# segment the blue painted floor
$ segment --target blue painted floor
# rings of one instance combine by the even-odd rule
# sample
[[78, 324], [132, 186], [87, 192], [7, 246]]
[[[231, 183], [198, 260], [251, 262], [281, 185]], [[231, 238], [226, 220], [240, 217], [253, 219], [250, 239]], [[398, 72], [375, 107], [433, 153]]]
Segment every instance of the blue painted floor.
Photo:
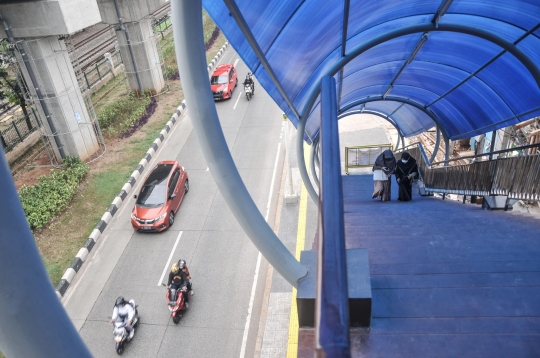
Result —
[[[508, 212], [481, 210], [481, 206], [433, 197], [420, 197], [413, 187], [413, 202], [398, 202], [395, 178], [392, 183], [392, 201], [386, 203], [371, 199], [373, 188], [372, 176], [368, 175], [343, 176], [346, 240], [348, 248], [368, 248], [373, 299], [371, 330], [351, 330], [353, 357], [540, 357], [540, 219]], [[300, 329], [298, 357], [313, 357], [314, 330]]]

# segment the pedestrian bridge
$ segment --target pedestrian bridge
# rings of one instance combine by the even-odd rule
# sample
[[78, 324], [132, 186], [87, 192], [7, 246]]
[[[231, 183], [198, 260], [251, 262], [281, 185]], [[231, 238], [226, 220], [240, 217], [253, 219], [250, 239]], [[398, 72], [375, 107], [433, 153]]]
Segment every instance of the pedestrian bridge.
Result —
[[[540, 244], [538, 240], [540, 217], [509, 212], [481, 210], [480, 205], [464, 204], [460, 201], [444, 200], [439, 196], [419, 196], [415, 187], [412, 202], [397, 202], [397, 185], [393, 179], [392, 199], [389, 203], [371, 199], [373, 184], [372, 175], [351, 175], [342, 177], [346, 249], [363, 248], [368, 249], [372, 292], [372, 310], [371, 329], [350, 329], [351, 355], [356, 357], [532, 357], [540, 355]], [[301, 328], [299, 332], [298, 357], [313, 357], [315, 329]]]

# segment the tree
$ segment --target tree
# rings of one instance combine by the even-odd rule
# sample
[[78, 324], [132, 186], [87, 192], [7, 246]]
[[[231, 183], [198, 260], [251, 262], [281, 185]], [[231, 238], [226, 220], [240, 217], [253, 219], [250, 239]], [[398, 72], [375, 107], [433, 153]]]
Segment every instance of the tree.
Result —
[[8, 62], [8, 65], [0, 66], [0, 98], [6, 98], [10, 101], [8, 102], [20, 105], [24, 115], [29, 130], [31, 130], [32, 126], [29, 115], [27, 111], [26, 99], [25, 99], [23, 90], [20, 85], [20, 81], [17, 80], [17, 75], [9, 71], [10, 64]]

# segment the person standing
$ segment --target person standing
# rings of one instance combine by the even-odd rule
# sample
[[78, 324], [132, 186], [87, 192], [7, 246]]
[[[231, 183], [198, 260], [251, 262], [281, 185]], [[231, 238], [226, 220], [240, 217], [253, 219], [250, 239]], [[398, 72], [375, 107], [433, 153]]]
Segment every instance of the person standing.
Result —
[[380, 197], [382, 201], [389, 201], [391, 197], [391, 184], [390, 177], [395, 170], [396, 166], [396, 161], [393, 152], [389, 149], [387, 149], [376, 158], [375, 163], [372, 169], [374, 173], [373, 177], [374, 183], [374, 191], [372, 195], [373, 199]]
[[414, 179], [418, 174], [418, 168], [416, 160], [407, 152], [403, 152], [401, 156], [401, 160], [397, 161], [397, 167], [395, 173], [397, 184], [398, 182], [399, 190], [398, 201], [410, 201], [412, 198], [412, 184]]

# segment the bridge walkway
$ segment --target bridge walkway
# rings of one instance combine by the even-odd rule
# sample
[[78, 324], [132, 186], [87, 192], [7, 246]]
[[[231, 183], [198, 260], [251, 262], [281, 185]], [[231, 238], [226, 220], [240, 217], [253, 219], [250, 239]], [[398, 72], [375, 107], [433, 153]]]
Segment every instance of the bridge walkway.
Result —
[[[540, 357], [540, 238], [540, 220], [532, 216], [517, 215], [500, 211], [484, 211], [478, 206], [432, 197], [419, 197], [414, 189], [413, 202], [397, 202], [397, 183], [392, 179], [392, 202], [382, 202], [371, 199], [373, 184], [371, 175], [343, 176], [345, 220], [347, 248], [368, 248], [373, 300], [371, 330], [351, 329], [351, 341], [353, 357]], [[298, 357], [313, 357], [314, 329], [299, 329]]]

